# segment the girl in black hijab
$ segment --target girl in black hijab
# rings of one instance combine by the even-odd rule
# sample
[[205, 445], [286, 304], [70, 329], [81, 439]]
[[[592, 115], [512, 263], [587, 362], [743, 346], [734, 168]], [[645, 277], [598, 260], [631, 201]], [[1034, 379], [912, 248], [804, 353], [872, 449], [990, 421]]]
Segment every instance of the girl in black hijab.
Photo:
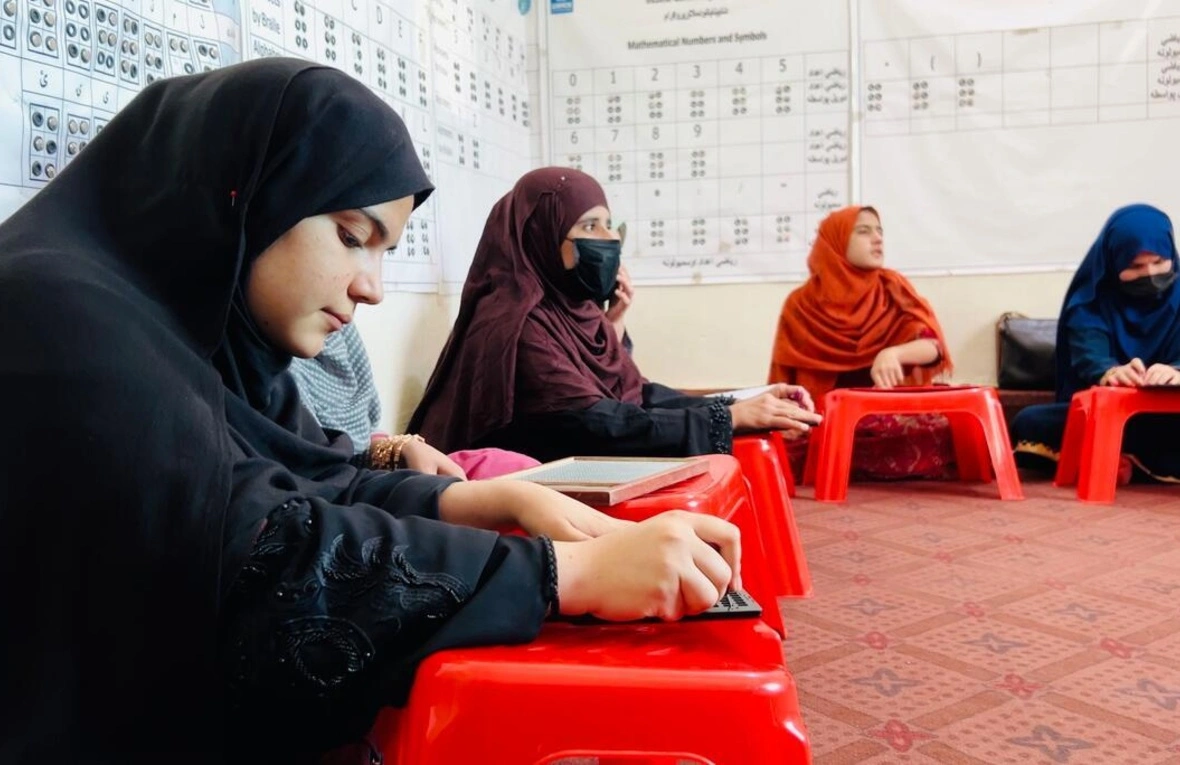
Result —
[[[628, 526], [537, 486], [516, 482], [465, 482], [414, 473], [357, 470], [346, 437], [330, 440], [302, 406], [286, 368], [292, 357], [318, 354], [326, 335], [350, 321], [357, 305], [382, 299], [378, 263], [397, 240], [409, 214], [431, 191], [401, 122], [378, 98], [341, 72], [298, 61], [270, 59], [149, 86], [42, 192], [0, 227], [0, 417], [8, 436], [0, 442], [0, 565], [6, 609], [0, 637], [0, 761], [85, 763], [294, 761], [364, 735], [381, 705], [402, 703], [421, 657], [448, 647], [528, 641], [549, 611], [620, 619], [701, 611], [738, 579], [735, 529], [715, 519], [678, 514]], [[487, 530], [510, 525], [565, 541], [500, 535]]]

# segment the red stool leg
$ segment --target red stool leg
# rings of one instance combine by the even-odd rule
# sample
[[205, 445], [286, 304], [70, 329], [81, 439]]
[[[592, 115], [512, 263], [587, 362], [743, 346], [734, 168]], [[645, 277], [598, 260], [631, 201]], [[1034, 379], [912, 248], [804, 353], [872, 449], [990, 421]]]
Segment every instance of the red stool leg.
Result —
[[776, 492], [781, 499], [781, 509], [777, 515], [781, 539], [774, 549], [774, 555], [781, 557], [786, 565], [786, 586], [781, 594], [793, 597], [811, 597], [813, 587], [801, 537], [795, 520], [793, 507], [790, 499], [795, 493], [789, 464], [785, 458], [785, 451], [774, 450], [772, 441], [770, 488], [772, 494]]
[[818, 433], [815, 429], [810, 430], [807, 436], [808, 441], [807, 445], [808, 449], [804, 466], [802, 485], [809, 486], [816, 486], [816, 476], [819, 463], [819, 456], [822, 439], [823, 425]]
[[777, 601], [777, 594], [762, 542], [758, 534], [758, 524], [752, 504], [747, 496], [734, 511], [730, 520], [741, 531], [742, 553], [741, 567], [743, 588], [762, 606], [762, 620], [780, 635], [785, 637], [785, 626]]
[[[856, 426], [863, 414], [856, 399], [842, 397], [840, 389], [828, 393], [825, 400], [825, 421], [820, 427], [820, 445], [816, 461], [815, 496], [817, 501], [837, 503], [845, 501], [850, 478]], [[816, 434], [812, 430], [812, 439]]]
[[1013, 501], [1025, 499], [1023, 493], [1005, 421], [1002, 407], [995, 388], [984, 389], [983, 407], [979, 414], [981, 424], [991, 456], [992, 466], [996, 479], [1001, 499]]
[[950, 422], [959, 481], [990, 483], [992, 476], [991, 458], [985, 435], [977, 417], [963, 412], [948, 412], [946, 416]]
[[785, 440], [781, 432], [776, 432], [771, 433], [771, 443], [777, 454], [777, 458], [781, 467], [781, 472], [785, 485], [788, 497], [793, 499], [796, 495], [796, 487], [793, 472], [791, 468]]
[[790, 498], [795, 492], [787, 490], [791, 474], [790, 466], [784, 460], [776, 459], [778, 468], [774, 475], [780, 480], [777, 489], [781, 497], [780, 527], [781, 537], [779, 544], [775, 549], [775, 555], [781, 557], [786, 565], [786, 586], [781, 594], [790, 597], [810, 597], [813, 593], [813, 586], [801, 536], [797, 526], [793, 508]]
[[1081, 460], [1082, 446], [1088, 413], [1092, 396], [1089, 390], [1074, 395], [1071, 401], [1062, 440], [1054, 482], [1057, 487], [1071, 486], [1078, 482], [1079, 466]]
[[1113, 503], [1116, 494], [1119, 459], [1121, 452], [1124, 426], [1129, 415], [1120, 405], [1121, 400], [1102, 391], [1094, 391], [1090, 413], [1085, 422], [1078, 487], [1078, 496], [1081, 501], [1105, 504]]
[[742, 471], [748, 483], [762, 548], [773, 577], [774, 591], [777, 595], [806, 596], [811, 593], [811, 582], [800, 537], [796, 526], [784, 476], [789, 474], [789, 467], [782, 462], [773, 438], [765, 436], [743, 436], [735, 439], [733, 445], [734, 456], [741, 462]]

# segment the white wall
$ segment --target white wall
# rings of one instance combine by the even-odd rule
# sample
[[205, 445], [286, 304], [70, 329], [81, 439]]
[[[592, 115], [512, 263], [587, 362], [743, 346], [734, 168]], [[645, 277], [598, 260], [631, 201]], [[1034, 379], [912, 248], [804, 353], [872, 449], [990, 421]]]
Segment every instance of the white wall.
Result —
[[[645, 376], [672, 386], [688, 388], [740, 387], [765, 381], [774, 330], [783, 299], [796, 284], [770, 283], [762, 284], [639, 288], [628, 323], [636, 343], [636, 359]], [[914, 278], [915, 287], [930, 300], [943, 325], [956, 367], [955, 381], [995, 383], [994, 325], [1001, 312], [1018, 311], [1034, 317], [1055, 317], [1072, 273], [1017, 274]], [[380, 307], [361, 307], [358, 324], [370, 353], [384, 409], [385, 428], [400, 431], [418, 402], [458, 308], [458, 296], [397, 294], [391, 294]]]
[[384, 302], [378, 306], [358, 306], [357, 324], [369, 353], [382, 405], [382, 428], [389, 432], [401, 432], [421, 397], [438, 356], [445, 342], [458, 307], [458, 296], [388, 293]]

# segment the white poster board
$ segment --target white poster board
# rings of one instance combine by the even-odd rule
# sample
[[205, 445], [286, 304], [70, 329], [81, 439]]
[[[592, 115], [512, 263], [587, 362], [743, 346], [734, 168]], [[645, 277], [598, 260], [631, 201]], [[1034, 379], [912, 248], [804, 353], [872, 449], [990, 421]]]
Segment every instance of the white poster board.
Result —
[[398, 112], [409, 127], [420, 158], [438, 190], [411, 218], [398, 248], [384, 262], [383, 281], [388, 289], [425, 292], [462, 285], [489, 208], [530, 166], [529, 145], [530, 110], [526, 54], [526, 18], [518, 5], [496, 0], [254, 0], [247, 19], [248, 57], [289, 54], [339, 68], [367, 84]]
[[860, 117], [862, 200], [881, 209], [890, 265], [910, 273], [972, 273], [1075, 268], [1112, 210], [1132, 202], [1148, 202], [1173, 213], [1180, 211], [1180, 157], [1174, 149], [1180, 116], [1180, 1], [1111, 0], [1083, 2], [964, 0], [859, 0]]
[[241, 60], [240, 11], [237, 0], [0, 0], [0, 220], [5, 219], [68, 165], [105, 124], [146, 85], [159, 78], [210, 70]]
[[785, 278], [806, 273], [805, 261], [814, 229], [827, 212], [847, 203], [849, 168], [849, 46], [847, 4], [790, 0], [679, 0], [673, 3], [641, 0], [550, 0], [546, 20], [549, 162], [581, 169], [600, 179], [606, 189], [615, 223], [629, 224], [625, 261], [637, 283], [682, 284]]

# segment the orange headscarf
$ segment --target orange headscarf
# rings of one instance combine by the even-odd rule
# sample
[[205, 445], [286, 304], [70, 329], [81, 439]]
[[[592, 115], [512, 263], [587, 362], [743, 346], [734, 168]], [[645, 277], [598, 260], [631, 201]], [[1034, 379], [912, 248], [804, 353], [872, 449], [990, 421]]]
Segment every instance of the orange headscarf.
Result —
[[943, 354], [934, 365], [908, 369], [904, 385], [926, 385], [942, 372], [952, 370], [943, 333], [931, 307], [901, 274], [887, 269], [864, 270], [849, 263], [846, 254], [858, 214], [866, 207], [850, 206], [833, 212], [822, 221], [808, 260], [810, 279], [788, 296], [783, 306], [775, 340], [769, 382], [787, 382], [805, 387], [818, 400], [835, 386], [839, 374], [871, 367], [877, 354], [884, 349], [934, 334]]

